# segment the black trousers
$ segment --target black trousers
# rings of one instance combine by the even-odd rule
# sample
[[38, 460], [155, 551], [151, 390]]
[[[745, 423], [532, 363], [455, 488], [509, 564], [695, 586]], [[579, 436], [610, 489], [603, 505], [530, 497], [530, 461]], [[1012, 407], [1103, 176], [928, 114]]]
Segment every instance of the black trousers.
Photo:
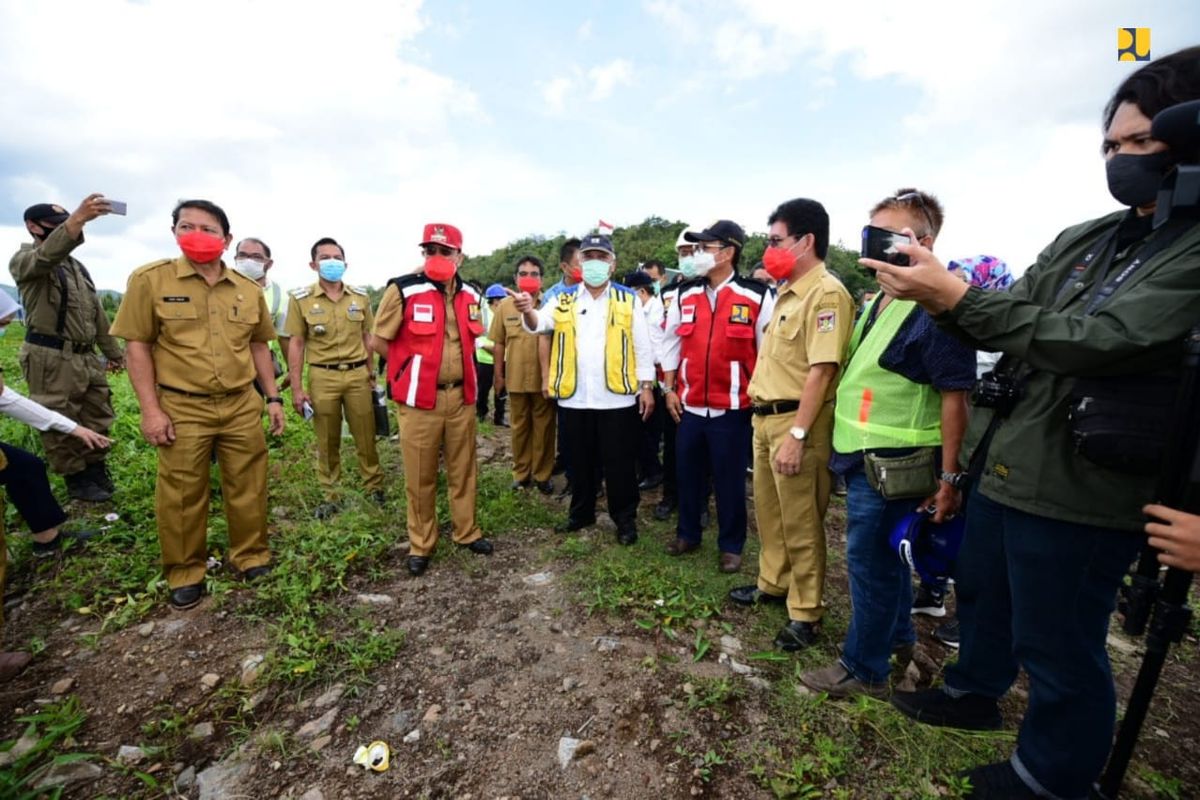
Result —
[[663, 474], [664, 469], [659, 460], [659, 451], [663, 435], [664, 421], [672, 422], [665, 408], [665, 402], [661, 390], [654, 388], [655, 407], [654, 411], [649, 419], [641, 423], [641, 437], [638, 457], [639, 475], [640, 479], [648, 479]]
[[7, 460], [7, 466], [0, 470], [0, 483], [5, 486], [9, 500], [25, 520], [32, 533], [38, 533], [59, 526], [67, 520], [67, 516], [53, 495], [47, 476], [45, 463], [34, 454], [0, 442], [0, 447]]
[[[494, 364], [485, 364], [476, 362], [477, 382], [476, 414], [480, 421], [484, 420], [488, 415], [489, 401], [494, 383]], [[496, 424], [502, 424], [504, 417], [506, 394], [495, 397], [495, 412], [493, 420]]]
[[635, 406], [609, 410], [580, 410], [560, 407], [564, 425], [564, 434], [570, 441], [571, 470], [574, 478], [569, 517], [572, 521], [587, 522], [595, 518], [598, 470], [603, 469], [608, 511], [619, 531], [636, 530], [636, 513], [640, 498], [636, 472], [640, 419]]

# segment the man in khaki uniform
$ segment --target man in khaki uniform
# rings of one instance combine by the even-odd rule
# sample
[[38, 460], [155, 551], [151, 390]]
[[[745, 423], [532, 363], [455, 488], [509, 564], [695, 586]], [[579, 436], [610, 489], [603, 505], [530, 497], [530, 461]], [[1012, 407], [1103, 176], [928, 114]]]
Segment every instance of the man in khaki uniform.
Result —
[[489, 555], [494, 549], [476, 523], [476, 491], [477, 487], [474, 343], [483, 333], [480, 293], [456, 274], [462, 259], [462, 233], [453, 225], [434, 223], [425, 225], [421, 247], [425, 262], [420, 272], [391, 280], [379, 304], [372, 341], [377, 352], [387, 355], [389, 394], [397, 402], [403, 463], [406, 478], [407, 526], [410, 544], [407, 569], [414, 578], [425, 573], [438, 538], [436, 502], [439, 455], [444, 455], [454, 542], [476, 554]]
[[[513, 489], [522, 489], [534, 484], [544, 495], [553, 493], [552, 473], [555, 451], [556, 410], [554, 405], [542, 392], [544, 378], [538, 346], [548, 337], [525, 331], [512, 297], [507, 297], [499, 303], [493, 317], [489, 338], [494, 342], [496, 393], [508, 392], [512, 435], [513, 471]], [[517, 264], [515, 282], [518, 289], [533, 295], [535, 304], [541, 305], [542, 262], [536, 256], [525, 256]]]
[[[104, 196], [92, 193], [70, 214], [56, 205], [38, 204], [26, 210], [23, 219], [35, 243], [23, 245], [10, 261], [10, 271], [17, 283], [26, 312], [26, 335], [19, 359], [28, 384], [30, 399], [104, 434], [115, 420], [104, 366], [94, 350], [99, 347], [112, 371], [123, 367], [123, 355], [117, 342], [109, 333], [109, 323], [89, 273], [70, 253], [83, 242], [83, 225], [112, 210]], [[88, 450], [76, 437], [49, 430], [40, 435], [50, 467], [64, 476], [71, 499], [100, 503], [112, 498], [113, 486], [105, 465], [107, 450]]]
[[[344, 415], [355, 443], [362, 480], [373, 501], [381, 506], [386, 500], [376, 446], [372, 389], [376, 380], [369, 337], [374, 321], [366, 291], [345, 285], [342, 280], [346, 265], [343, 248], [332, 238], [322, 238], [312, 246], [310, 267], [318, 273], [318, 283], [291, 292], [286, 322], [286, 333], [289, 338], [288, 365], [295, 411], [304, 416], [306, 403], [313, 410], [317, 441], [318, 478], [327, 499], [313, 512], [319, 520], [336, 514], [341, 466], [341, 423]], [[301, 383], [304, 361], [308, 364], [308, 393], [304, 392]]]
[[285, 421], [267, 344], [276, 336], [260, 286], [225, 265], [220, 256], [232, 241], [225, 211], [206, 200], [182, 201], [172, 213], [173, 230], [183, 255], [176, 259], [160, 259], [134, 271], [111, 331], [126, 340], [130, 378], [141, 408], [143, 435], [159, 449], [155, 491], [158, 532], [172, 608], [185, 609], [196, 605], [203, 595], [207, 556], [206, 535], [209, 501], [209, 459], [216, 450], [230, 541], [227, 559], [249, 582], [268, 573], [270, 557], [267, 538], [267, 450], [262, 426], [263, 398], [252, 388], [255, 376], [265, 391], [271, 434], [282, 434]]
[[787, 282], [779, 288], [775, 309], [758, 353], [757, 364], [748, 388], [753, 411], [754, 501], [761, 546], [758, 584], [738, 587], [730, 591], [730, 600], [745, 605], [768, 602], [787, 605], [790, 621], [775, 639], [775, 645], [790, 652], [814, 644], [824, 609], [822, 598], [826, 561], [824, 519], [832, 486], [828, 465], [832, 447], [833, 403], [840, 364], [845, 355], [854, 316], [853, 300], [839, 280], [827, 270], [823, 262], [828, 246], [828, 216], [820, 202], [796, 198], [781, 205], [772, 214], [764, 266], [776, 280]]

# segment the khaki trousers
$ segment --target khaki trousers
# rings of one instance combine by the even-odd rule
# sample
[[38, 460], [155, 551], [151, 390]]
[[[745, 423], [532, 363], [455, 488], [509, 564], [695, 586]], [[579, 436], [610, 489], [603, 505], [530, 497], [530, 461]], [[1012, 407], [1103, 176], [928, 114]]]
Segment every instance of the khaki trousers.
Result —
[[482, 537], [476, 521], [477, 464], [476, 459], [476, 419], [474, 406], [464, 403], [462, 387], [445, 390], [438, 389], [435, 408], [426, 411], [400, 404], [398, 411], [402, 456], [406, 480], [407, 522], [411, 556], [429, 556], [438, 541], [436, 497], [439, 454], [444, 450], [450, 511], [453, 524], [453, 541], [463, 546]]
[[513, 472], [514, 479], [523, 482], [532, 479], [538, 482], [548, 481], [552, 475], [555, 450], [556, 411], [554, 405], [539, 392], [510, 392], [508, 396], [510, 405], [510, 421], [512, 434]]
[[354, 440], [360, 473], [366, 491], [382, 490], [384, 481], [376, 447], [373, 400], [366, 366], [344, 371], [326, 369], [310, 366], [308, 373], [308, 391], [315, 412], [314, 421], [317, 444], [317, 475], [327, 499], [333, 501], [337, 499], [341, 473], [341, 424], [344, 415]]
[[262, 423], [263, 399], [249, 386], [225, 396], [192, 397], [161, 390], [158, 398], [163, 409], [173, 422], [176, 438], [172, 445], [159, 448], [156, 490], [156, 512], [164, 572], [171, 589], [202, 582], [205, 576], [207, 558], [206, 537], [210, 496], [209, 468], [212, 451], [216, 452], [230, 543], [227, 561], [239, 572], [270, 562], [267, 534], [267, 451]]
[[786, 595], [789, 618], [794, 621], [818, 622], [824, 614], [823, 585], [826, 567], [826, 544], [824, 522], [832, 487], [828, 464], [831, 453], [833, 405], [828, 402], [820, 412], [805, 442], [799, 475], [786, 476], [776, 472], [771, 460], [794, 423], [794, 412], [753, 418], [754, 488], [755, 511], [761, 546], [757, 586], [761, 591], [779, 596]]
[[[110, 389], [99, 356], [93, 353], [72, 354], [69, 347], [62, 351], [25, 342], [21, 349], [19, 360], [28, 385], [30, 399], [84, 426], [101, 433], [107, 433], [114, 420]], [[54, 471], [62, 475], [70, 475], [80, 472], [91, 463], [103, 463], [108, 450], [89, 450], [78, 437], [52, 430], [40, 433], [47, 461]]]

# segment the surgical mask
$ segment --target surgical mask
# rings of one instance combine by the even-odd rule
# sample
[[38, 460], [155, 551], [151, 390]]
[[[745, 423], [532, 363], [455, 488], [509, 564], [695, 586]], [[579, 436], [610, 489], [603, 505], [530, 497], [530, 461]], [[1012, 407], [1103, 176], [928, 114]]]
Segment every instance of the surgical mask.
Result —
[[177, 236], [177, 242], [184, 255], [195, 264], [207, 264], [217, 260], [224, 251], [226, 243], [222, 237], [216, 236], [198, 230], [184, 233]]
[[444, 283], [453, 278], [456, 273], [457, 267], [456, 263], [449, 257], [436, 255], [426, 257], [424, 268], [424, 273], [429, 279], [439, 283]]
[[235, 260], [235, 269], [248, 278], [255, 281], [261, 280], [265, 274], [265, 269], [262, 263], [253, 259], [244, 258]]
[[769, 247], [763, 252], [763, 267], [774, 280], [779, 281], [787, 279], [794, 270], [798, 257], [793, 251], [794, 246], [787, 248]]
[[656, 279], [652, 284], [652, 288], [654, 296], [660, 296], [661, 292], [661, 285]]
[[1106, 163], [1106, 175], [1109, 191], [1116, 200], [1126, 206], [1135, 207], [1145, 206], [1154, 202], [1165, 172], [1175, 161], [1169, 150], [1151, 154], [1118, 154], [1111, 157]]
[[346, 263], [337, 259], [325, 259], [318, 262], [318, 273], [321, 279], [335, 283], [341, 281], [346, 269]]
[[685, 279], [693, 279], [696, 275], [694, 256], [683, 256], [679, 258], [679, 268], [682, 275]]
[[693, 271], [697, 277], [704, 277], [711, 269], [715, 267], [715, 254], [703, 250], [695, 254], [693, 261]]
[[609, 278], [610, 263], [597, 259], [591, 259], [583, 261], [582, 268], [582, 278], [584, 283], [590, 287], [595, 288], [602, 286]]

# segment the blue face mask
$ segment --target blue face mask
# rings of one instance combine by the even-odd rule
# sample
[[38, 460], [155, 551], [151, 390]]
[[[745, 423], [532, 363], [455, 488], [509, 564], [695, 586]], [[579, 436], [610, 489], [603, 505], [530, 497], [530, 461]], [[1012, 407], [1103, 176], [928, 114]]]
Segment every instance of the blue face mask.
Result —
[[583, 280], [589, 287], [596, 288], [601, 286], [609, 279], [610, 263], [598, 259], [584, 260], [582, 266], [582, 274]]
[[694, 256], [693, 255], [679, 257], [679, 268], [682, 275], [685, 279], [691, 279], [697, 276], [697, 272], [695, 266]]
[[343, 261], [335, 259], [326, 259], [318, 262], [318, 273], [321, 278], [330, 282], [337, 282], [341, 280], [346, 270], [346, 265]]

